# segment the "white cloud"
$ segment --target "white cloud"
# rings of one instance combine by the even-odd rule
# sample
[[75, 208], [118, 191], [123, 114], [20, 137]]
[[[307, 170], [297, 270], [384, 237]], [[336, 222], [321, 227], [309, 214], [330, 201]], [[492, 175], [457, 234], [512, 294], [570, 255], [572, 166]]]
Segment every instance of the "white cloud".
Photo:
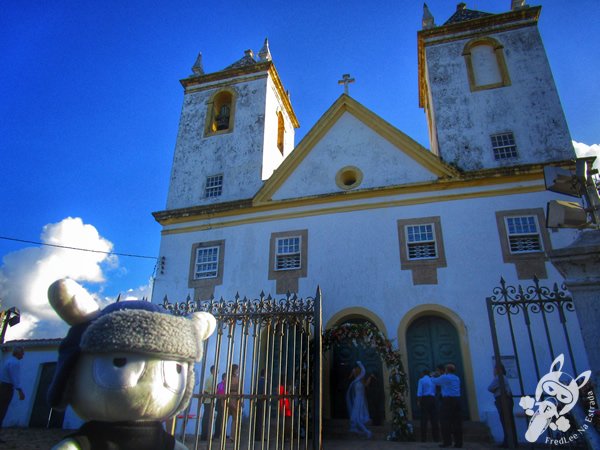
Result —
[[[27, 248], [5, 255], [0, 270], [0, 297], [4, 308], [14, 306], [21, 310], [21, 323], [7, 330], [6, 339], [43, 338], [63, 337], [68, 327], [58, 317], [48, 303], [47, 290], [50, 284], [58, 279], [68, 277], [82, 283], [101, 283], [105, 281], [104, 269], [118, 267], [118, 260], [117, 256], [100, 253], [45, 246]], [[58, 223], [44, 225], [41, 236], [42, 243], [111, 252], [113, 247], [111, 242], [100, 236], [94, 226], [83, 223], [82, 219], [69, 217]], [[96, 294], [95, 297], [102, 303], [106, 303]]]
[[135, 289], [128, 289], [125, 293], [121, 294], [121, 300], [140, 300], [144, 299], [151, 300], [152, 288], [151, 290], [152, 283], [150, 279], [148, 285], [140, 286]]
[[572, 141], [575, 151], [578, 157], [594, 156], [598, 157], [597, 158], [594, 163], [594, 168], [600, 169], [600, 144], [595, 144], [589, 145], [584, 143], [580, 143], [575, 141]]

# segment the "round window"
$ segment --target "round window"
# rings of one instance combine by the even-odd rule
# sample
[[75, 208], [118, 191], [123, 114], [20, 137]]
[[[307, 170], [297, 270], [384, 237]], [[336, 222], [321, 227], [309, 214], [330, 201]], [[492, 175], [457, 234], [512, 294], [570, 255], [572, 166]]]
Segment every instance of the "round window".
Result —
[[342, 189], [347, 190], [352, 189], [357, 187], [361, 184], [363, 176], [361, 170], [354, 166], [346, 166], [339, 170], [336, 175], [336, 184]]

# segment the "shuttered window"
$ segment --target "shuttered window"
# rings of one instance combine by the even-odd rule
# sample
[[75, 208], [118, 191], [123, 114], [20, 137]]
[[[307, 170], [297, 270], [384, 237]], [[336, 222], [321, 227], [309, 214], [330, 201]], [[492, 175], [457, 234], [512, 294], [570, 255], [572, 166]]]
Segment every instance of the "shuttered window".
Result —
[[438, 258], [437, 249], [433, 224], [423, 224], [421, 225], [410, 225], [406, 226], [406, 239], [408, 260], [414, 260]]
[[275, 270], [290, 270], [299, 269], [301, 266], [301, 239], [299, 235], [294, 237], [278, 238], [276, 241], [276, 247]]
[[505, 220], [510, 250], [511, 253], [526, 253], [543, 251], [542, 242], [536, 216], [517, 216], [515, 217], [506, 217]]
[[216, 278], [218, 274], [219, 254], [219, 249], [218, 245], [213, 247], [203, 247], [197, 249], [196, 257], [194, 279]]

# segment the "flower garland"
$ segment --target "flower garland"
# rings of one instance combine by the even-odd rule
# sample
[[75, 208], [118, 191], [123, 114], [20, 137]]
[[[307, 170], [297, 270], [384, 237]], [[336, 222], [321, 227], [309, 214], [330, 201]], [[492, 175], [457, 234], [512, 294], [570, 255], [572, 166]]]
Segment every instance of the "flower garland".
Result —
[[401, 359], [400, 351], [392, 349], [392, 344], [370, 321], [358, 324], [346, 323], [327, 330], [323, 333], [322, 346], [324, 353], [337, 343], [352, 341], [355, 345], [359, 342], [365, 346], [375, 349], [386, 365], [389, 371], [390, 397], [390, 408], [392, 415], [393, 432], [388, 436], [388, 440], [396, 440], [409, 441], [414, 439], [412, 427], [407, 418], [405, 397], [407, 393], [407, 382]]

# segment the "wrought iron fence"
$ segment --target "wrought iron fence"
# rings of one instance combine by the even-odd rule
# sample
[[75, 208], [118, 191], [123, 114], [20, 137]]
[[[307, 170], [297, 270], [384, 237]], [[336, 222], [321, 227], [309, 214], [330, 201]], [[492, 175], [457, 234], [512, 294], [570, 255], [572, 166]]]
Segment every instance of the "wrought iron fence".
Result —
[[[493, 289], [493, 295], [486, 300], [496, 364], [503, 363], [508, 372], [498, 374], [499, 379], [501, 408], [500, 419], [505, 421], [504, 426], [508, 448], [515, 448], [518, 441], [523, 441], [523, 437], [530, 424], [531, 417], [520, 407], [515, 408], [523, 420], [518, 434], [514, 427], [512, 404], [519, 405], [523, 397], [535, 398], [538, 382], [546, 373], [558, 355], [564, 355], [565, 369], [577, 375], [578, 366], [585, 360], [585, 356], [574, 350], [573, 340], [578, 338], [578, 324], [572, 299], [565, 291], [564, 286], [560, 287], [555, 283], [552, 288], [541, 286], [538, 279], [534, 276], [533, 285], [525, 287], [507, 285], [504, 279], [500, 278], [500, 286]], [[565, 433], [548, 426], [549, 420], [539, 436], [547, 436], [551, 439], [560, 439]], [[585, 448], [585, 437], [576, 441], [568, 442], [566, 448]], [[511, 392], [506, 392], [505, 378], [508, 378], [508, 386]]]
[[320, 410], [321, 388], [321, 292], [317, 289], [316, 297], [303, 299], [290, 294], [279, 300], [261, 293], [258, 299], [240, 298], [238, 294], [233, 301], [223, 300], [193, 301], [188, 297], [185, 301], [172, 303], [165, 297], [163, 307], [175, 315], [186, 315], [196, 311], [207, 311], [217, 319], [216, 332], [204, 343], [204, 358], [197, 368], [198, 387], [187, 410], [178, 417], [174, 428], [178, 437], [193, 448], [220, 449], [321, 449], [321, 417]]

